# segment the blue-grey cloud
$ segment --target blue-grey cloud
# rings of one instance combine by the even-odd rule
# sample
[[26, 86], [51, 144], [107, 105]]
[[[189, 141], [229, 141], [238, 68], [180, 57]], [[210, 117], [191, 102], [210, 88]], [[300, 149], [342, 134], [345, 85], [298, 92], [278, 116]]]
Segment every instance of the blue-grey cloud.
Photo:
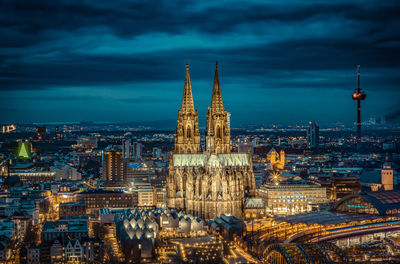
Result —
[[[206, 107], [203, 102], [210, 101], [208, 92], [212, 83], [214, 62], [219, 59], [225, 101], [235, 107], [234, 112], [249, 114], [245, 106], [252, 102], [239, 94], [245, 89], [247, 94], [256, 94], [261, 97], [277, 99], [269, 104], [284, 100], [319, 100], [312, 90], [326, 90], [331, 92], [328, 100], [346, 100], [334, 97], [333, 90], [351, 91], [355, 86], [355, 65], [362, 64], [362, 86], [367, 92], [379, 93], [381, 103], [371, 101], [368, 115], [380, 115], [387, 105], [396, 107], [400, 97], [399, 87], [400, 53], [400, 6], [397, 1], [279, 1], [241, 1], [235, 4], [224, 0], [208, 2], [188, 1], [49, 1], [6, 0], [1, 2], [0, 27], [0, 88], [1, 103], [8, 104], [32, 100], [31, 104], [27, 103], [22, 107], [30, 107], [38, 100], [50, 102], [60, 100], [60, 110], [48, 114], [66, 115], [62, 107], [64, 101], [75, 107], [84, 107], [78, 102], [99, 100], [125, 112], [128, 104], [149, 103], [176, 102], [180, 100], [163, 99], [180, 95], [184, 76], [184, 63], [190, 59], [196, 106]], [[347, 116], [333, 116], [332, 109], [325, 109], [326, 104], [319, 109], [320, 115], [331, 120], [352, 119]], [[307, 109], [297, 109], [297, 118], [301, 120], [313, 115]], [[308, 98], [291, 98], [297, 89], [307, 89]], [[152, 107], [149, 111], [169, 113], [168, 120], [174, 111], [167, 111], [163, 108]], [[10, 118], [20, 119], [24, 111], [16, 111]], [[260, 110], [260, 117], [267, 118], [266, 110]], [[68, 94], [64, 89], [70, 89], [79, 94]], [[99, 104], [90, 106], [103, 111]], [[110, 96], [116, 89], [121, 94]], [[287, 115], [281, 114], [279, 118], [288, 119]], [[326, 95], [321, 95], [320, 100], [327, 100]], [[39, 118], [50, 118], [44, 114]], [[241, 122], [247, 120], [243, 114]], [[376, 100], [373, 96], [367, 100]], [[103, 90], [100, 96], [99, 87]]]

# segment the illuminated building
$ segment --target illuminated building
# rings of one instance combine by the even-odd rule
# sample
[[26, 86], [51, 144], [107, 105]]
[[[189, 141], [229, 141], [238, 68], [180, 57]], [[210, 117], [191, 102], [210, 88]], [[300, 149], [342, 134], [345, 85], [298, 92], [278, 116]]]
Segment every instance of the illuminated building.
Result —
[[268, 152], [267, 157], [267, 161], [269, 162], [270, 166], [271, 169], [275, 171], [279, 170], [283, 170], [283, 169], [285, 165], [285, 153], [282, 149], [278, 155], [278, 152], [273, 148]]
[[319, 128], [314, 120], [309, 122], [309, 126], [307, 129], [307, 136], [306, 134], [307, 142], [307, 148], [310, 149], [317, 149], [319, 146]]
[[83, 249], [78, 239], [72, 239], [70, 240], [69, 240], [65, 248], [65, 260], [68, 261], [76, 261], [80, 262], [82, 260], [83, 256]]
[[350, 194], [356, 194], [361, 192], [361, 185], [359, 176], [318, 176], [318, 182], [322, 186], [326, 188], [327, 192], [327, 198], [333, 200], [338, 200]]
[[45, 242], [51, 242], [55, 240], [59, 240], [62, 244], [63, 243], [72, 238], [76, 238], [80, 239], [81, 238], [88, 237], [88, 221], [60, 221], [50, 222], [48, 221], [43, 224], [41, 235], [41, 240]]
[[140, 207], [141, 206], [155, 206], [157, 201], [157, 197], [156, 190], [150, 183], [144, 182], [136, 182], [129, 188], [129, 192], [130, 192], [137, 197], [137, 201], [135, 205]]
[[209, 236], [205, 236], [203, 237], [197, 237], [185, 239], [180, 240], [178, 245], [181, 259], [182, 259], [182, 263], [200, 263], [209, 264], [222, 263], [223, 253], [223, 245], [221, 241], [218, 241], [213, 238]]
[[245, 220], [256, 219], [260, 218], [265, 217], [265, 208], [264, 201], [260, 198], [247, 198], [244, 207], [244, 213], [243, 215]]
[[86, 215], [86, 204], [83, 202], [73, 202], [71, 203], [60, 203], [59, 206], [59, 217], [69, 216], [74, 215]]
[[64, 254], [63, 249], [63, 247], [58, 240], [57, 240], [53, 242], [50, 248], [50, 259], [51, 263], [62, 263], [63, 261]]
[[182, 101], [182, 108], [178, 112], [178, 122], [174, 137], [175, 143], [174, 152], [178, 154], [193, 153], [200, 153], [200, 135], [198, 121], [198, 113], [194, 106], [190, 77], [189, 72], [189, 65], [187, 62], [186, 67], [186, 72], [184, 90]]
[[167, 181], [168, 206], [207, 219], [213, 218], [225, 213], [241, 217], [246, 196], [255, 197], [255, 183], [251, 155], [247, 153], [231, 153], [230, 129], [229, 116], [223, 104], [217, 64], [216, 66], [211, 104], [207, 112], [207, 123], [206, 130], [205, 151], [201, 153], [198, 114], [194, 107], [189, 71], [189, 65], [187, 64], [182, 106], [178, 113], [177, 127], [175, 133], [175, 144], [174, 153], [170, 156], [169, 173]]
[[32, 148], [32, 144], [28, 141], [20, 141], [18, 144], [17, 153], [17, 157], [21, 159], [30, 159], [31, 157]]
[[59, 186], [57, 194], [57, 203], [65, 203], [74, 202], [76, 201], [76, 197], [77, 195], [80, 191], [78, 188], [75, 184], [65, 183]]
[[56, 180], [60, 181], [63, 180], [73, 180], [71, 181], [81, 180], [81, 174], [78, 170], [77, 168], [70, 166], [66, 164], [55, 162], [54, 166], [53, 166], [49, 169], [53, 172], [55, 172], [55, 176]]
[[167, 191], [165, 186], [156, 186], [156, 207], [161, 208], [163, 208], [167, 206]]
[[3, 125], [2, 128], [2, 133], [9, 133], [16, 130], [16, 126], [12, 124], [13, 125]]
[[27, 248], [27, 263], [30, 264], [39, 264], [40, 262], [40, 249], [37, 245], [33, 245]]
[[296, 214], [311, 211], [313, 206], [318, 206], [318, 204], [325, 203], [327, 202], [326, 188], [322, 187], [318, 184], [313, 184], [305, 181], [298, 177], [297, 178], [279, 182], [276, 181], [268, 183], [262, 185], [258, 191], [259, 197], [263, 199], [267, 212], [276, 215], [285, 215]]
[[[361, 237], [368, 234], [392, 232], [400, 230], [400, 218], [398, 213], [400, 208], [400, 192], [390, 191], [384, 191], [382, 192], [368, 192], [357, 194], [347, 196], [337, 202], [331, 211], [312, 212], [301, 214], [282, 217], [277, 217], [260, 228], [261, 235], [260, 237], [262, 241], [267, 241], [273, 239], [276, 241], [288, 243], [333, 241], [355, 237]], [[360, 242], [361, 238], [356, 240]]]
[[132, 147], [132, 140], [130, 139], [123, 139], [122, 142], [122, 157], [125, 159], [129, 159], [133, 157], [132, 152], [133, 152]]
[[103, 208], [129, 208], [135, 206], [135, 201], [133, 195], [129, 193], [124, 192], [120, 190], [116, 190], [112, 191], [111, 190], [95, 189], [91, 189], [80, 193], [76, 195], [76, 202], [85, 202], [89, 214], [94, 214], [98, 213], [98, 209]]
[[103, 180], [106, 181], [116, 181], [120, 182], [124, 182], [123, 175], [121, 168], [121, 152], [113, 150], [103, 151], [103, 163], [102, 170]]
[[[181, 212], [177, 213], [175, 210], [171, 210], [167, 208], [159, 208], [145, 209], [136, 207], [128, 210], [101, 210], [101, 212], [111, 215], [116, 228], [116, 235], [122, 251], [124, 252], [126, 259], [135, 260], [137, 263], [139, 258], [149, 258], [153, 257], [153, 253], [156, 245], [156, 238], [167, 239], [173, 237], [177, 238], [198, 236], [204, 234], [204, 221], [199, 218]], [[165, 249], [157, 250], [158, 254], [165, 253]]]
[[382, 170], [381, 171], [381, 182], [383, 190], [387, 191], [392, 190], [393, 190], [393, 170], [391, 166], [390, 162], [386, 161], [383, 166]]
[[134, 158], [138, 160], [139, 159], [141, 159], [143, 147], [143, 144], [138, 142], [134, 142], [132, 146], [133, 148], [134, 153], [133, 154]]
[[154, 178], [157, 176], [154, 168], [150, 166], [144, 162], [138, 162], [137, 160], [133, 159], [123, 159], [122, 162], [122, 167], [123, 179], [127, 182], [145, 182], [150, 181], [148, 180]]
[[99, 166], [101, 165], [102, 159], [102, 152], [100, 151], [92, 151], [90, 152], [73, 152], [73, 162], [75, 166], [83, 167], [86, 166], [91, 163], [95, 164]]
[[26, 172], [11, 172], [10, 171], [9, 176], [18, 176], [19, 179], [25, 184], [33, 183], [38, 182], [51, 182], [56, 180], [56, 173], [51, 171], [50, 172], [46, 171], [28, 171]]

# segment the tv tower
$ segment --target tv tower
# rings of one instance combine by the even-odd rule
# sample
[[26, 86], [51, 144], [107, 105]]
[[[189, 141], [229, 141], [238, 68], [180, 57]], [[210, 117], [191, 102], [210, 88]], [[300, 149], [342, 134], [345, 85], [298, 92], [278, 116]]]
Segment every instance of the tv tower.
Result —
[[358, 83], [358, 87], [354, 92], [352, 95], [353, 100], [357, 100], [357, 149], [359, 149], [361, 144], [361, 101], [366, 99], [366, 94], [361, 90], [360, 85], [360, 65], [357, 66]]

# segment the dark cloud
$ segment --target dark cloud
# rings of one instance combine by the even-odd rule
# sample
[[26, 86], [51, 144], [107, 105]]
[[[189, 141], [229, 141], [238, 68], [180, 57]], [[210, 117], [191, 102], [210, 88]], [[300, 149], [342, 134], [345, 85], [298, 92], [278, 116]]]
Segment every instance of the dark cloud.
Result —
[[[225, 1], [202, 2], [194, 1], [77, 1], [8, 0], [1, 1], [0, 26], [0, 93], [23, 92], [43, 92], [43, 96], [25, 96], [23, 100], [60, 101], [77, 101], [97, 99], [112, 100], [96, 95], [97, 87], [126, 87], [132, 92], [141, 90], [143, 84], [154, 84], [157, 91], [171, 83], [183, 82], [185, 60], [190, 59], [193, 80], [211, 84], [214, 60], [219, 59], [221, 67], [222, 82], [227, 85], [268, 90], [279, 94], [282, 88], [353, 89], [355, 82], [355, 65], [362, 64], [362, 83], [364, 88], [370, 91], [397, 92], [400, 84], [399, 71], [400, 67], [400, 4], [396, 1], [306, 1], [245, 1], [235, 4]], [[160, 103], [170, 101], [163, 96], [149, 91], [149, 96], [131, 95], [118, 101], [132, 104], [145, 103]], [[82, 94], [93, 94], [93, 96], [49, 96], [46, 92], [68, 87], [82, 87]], [[172, 91], [165, 91], [170, 97]]]

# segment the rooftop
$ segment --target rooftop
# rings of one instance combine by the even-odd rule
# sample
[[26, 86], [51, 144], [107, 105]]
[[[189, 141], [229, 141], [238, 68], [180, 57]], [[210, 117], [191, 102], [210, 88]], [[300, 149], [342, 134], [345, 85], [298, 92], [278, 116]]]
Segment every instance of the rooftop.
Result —
[[341, 224], [339, 223], [358, 221], [365, 220], [365, 216], [350, 215], [333, 212], [327, 211], [316, 212], [314, 211], [312, 212], [302, 214], [285, 216], [283, 217], [279, 217], [275, 218], [275, 221], [280, 222], [286, 222], [291, 224], [302, 223], [309, 225], [312, 224], [328, 225]]

